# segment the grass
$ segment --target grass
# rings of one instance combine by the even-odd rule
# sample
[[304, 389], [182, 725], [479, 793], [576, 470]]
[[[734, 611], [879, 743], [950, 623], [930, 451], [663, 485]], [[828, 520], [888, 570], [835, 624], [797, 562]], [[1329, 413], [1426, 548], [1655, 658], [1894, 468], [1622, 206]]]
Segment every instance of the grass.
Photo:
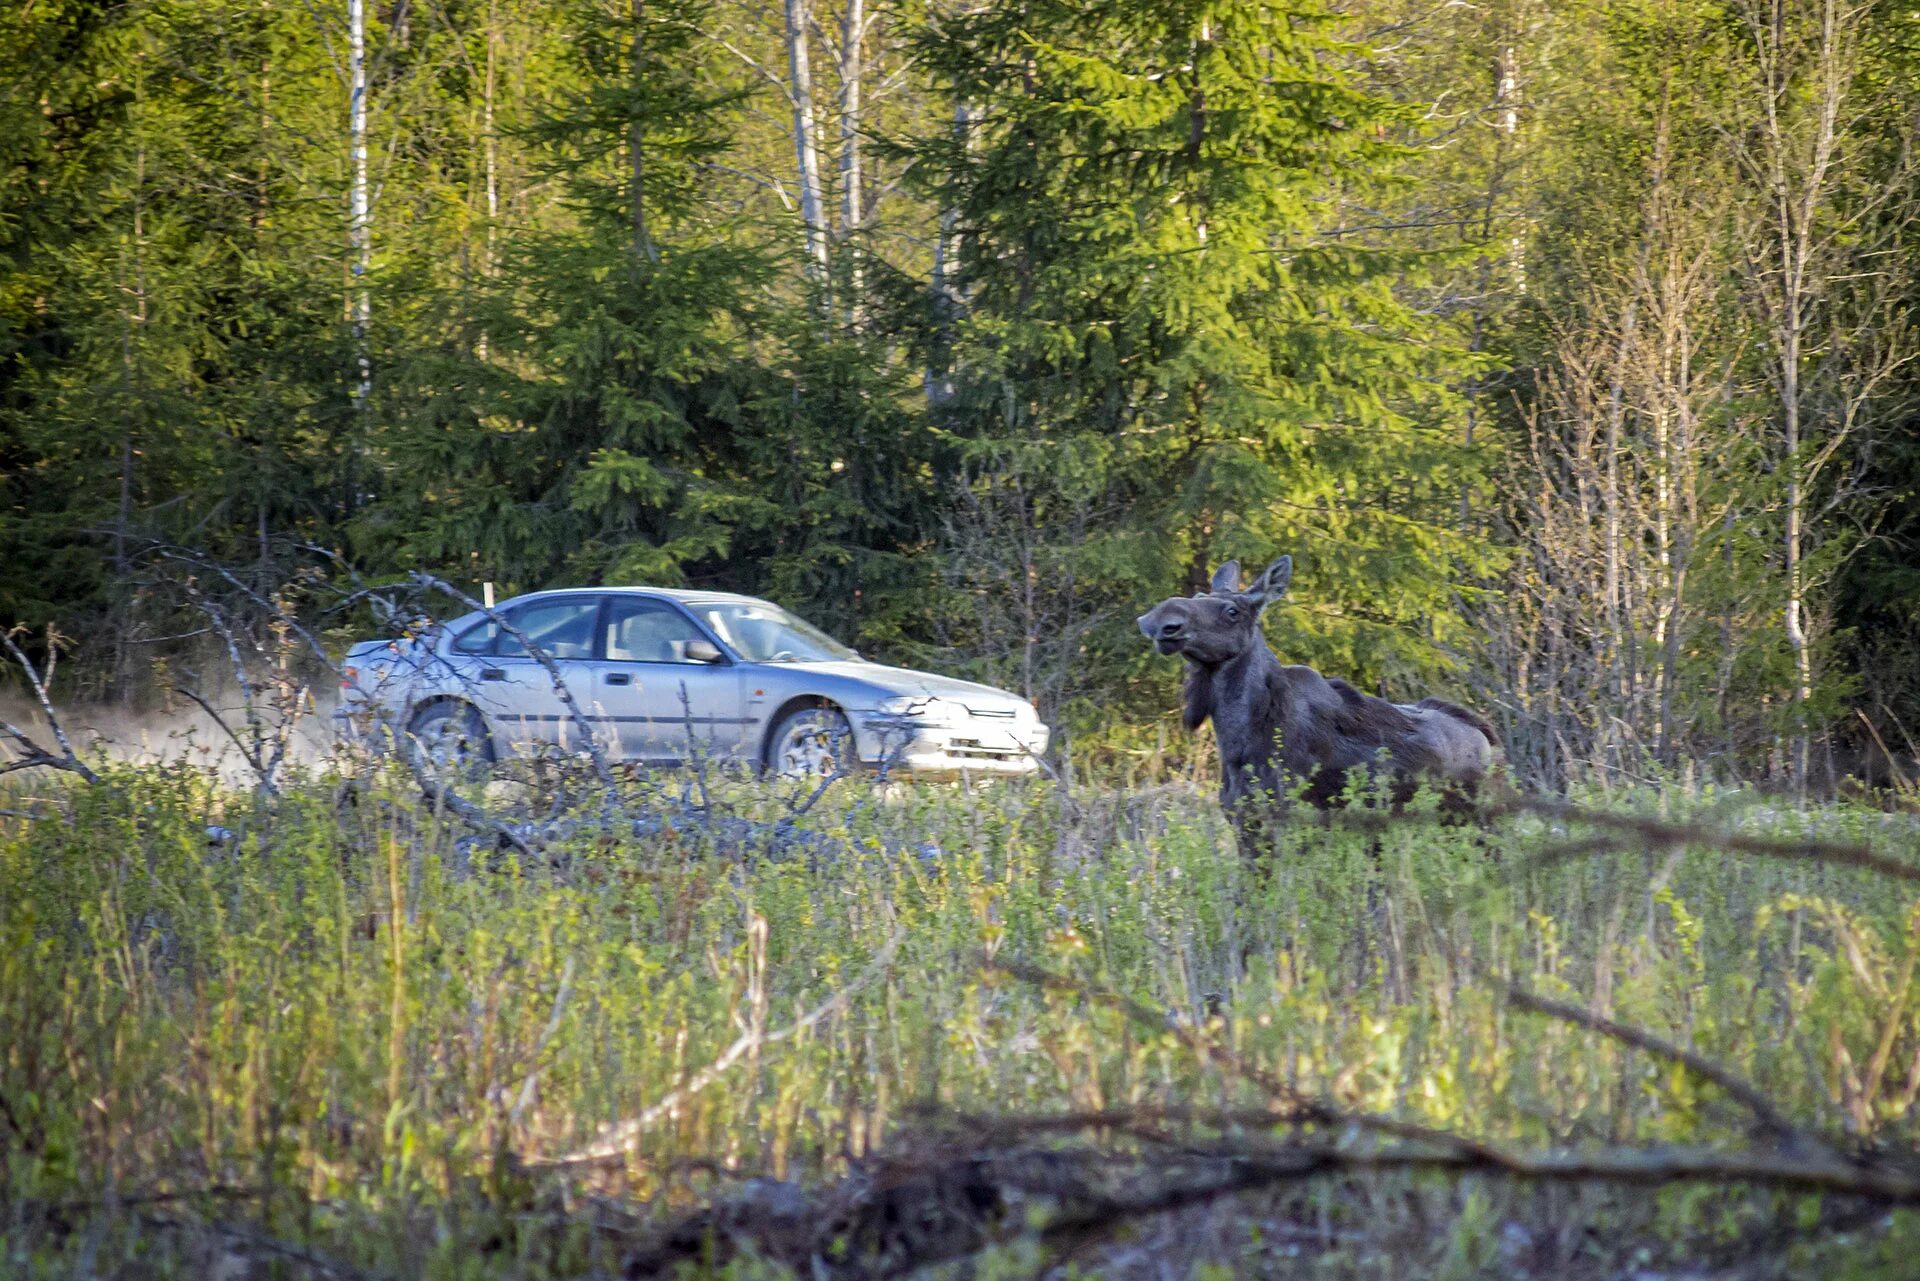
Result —
[[[307, 776], [270, 807], [188, 767], [105, 767], [103, 786], [42, 789], [43, 818], [0, 820], [0, 1273], [21, 1277], [281, 1274], [545, 1278], [616, 1272], [654, 1228], [763, 1176], [821, 1189], [874, 1169], [877, 1156], [977, 1140], [952, 1115], [1262, 1104], [1231, 1058], [1287, 1079], [1309, 1094], [1531, 1150], [1608, 1144], [1749, 1146], [1752, 1118], [1727, 1093], [1673, 1062], [1506, 1000], [1508, 983], [1652, 1032], [1754, 1082], [1797, 1126], [1850, 1143], [1911, 1151], [1920, 1078], [1920, 890], [1858, 869], [1732, 854], [1704, 844], [1538, 858], [1538, 850], [1582, 835], [1524, 816], [1483, 834], [1407, 821], [1378, 836], [1297, 823], [1269, 866], [1244, 865], [1212, 800], [1187, 789], [837, 787], [803, 822], [834, 840], [832, 852], [779, 856], [720, 846], [696, 827], [639, 840], [579, 832], [537, 862], [493, 851], [393, 779], [353, 787], [330, 775]], [[1502, 1276], [1910, 1275], [1920, 1218], [1838, 1197], [1698, 1183], [1643, 1191], [1443, 1173], [1324, 1177], [1136, 1223], [1077, 1250], [1069, 1267], [1110, 1275]], [[1793, 810], [1648, 789], [1614, 807], [1785, 838], [1867, 840], [1879, 853], [1920, 863], [1914, 821], [1857, 807]], [[1176, 1017], [1149, 1025], [1068, 988], [1021, 983], [983, 957], [1039, 967]], [[1059, 1259], [1014, 1231], [979, 1273], [1025, 1275]], [[631, 1149], [613, 1163], [549, 1167], [638, 1116]], [[729, 784], [718, 799], [746, 817], [778, 818], [780, 796]], [[772, 1263], [714, 1258], [693, 1272], [769, 1275]], [[1145, 1152], [1139, 1136], [1107, 1135], [1107, 1150]]]

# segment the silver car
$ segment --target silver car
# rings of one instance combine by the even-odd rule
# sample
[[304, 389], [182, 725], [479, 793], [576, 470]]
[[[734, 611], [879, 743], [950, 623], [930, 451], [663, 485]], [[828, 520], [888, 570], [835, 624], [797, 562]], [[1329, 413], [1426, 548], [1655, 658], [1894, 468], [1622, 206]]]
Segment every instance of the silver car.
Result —
[[[1035, 771], [1051, 735], [1029, 701], [985, 685], [870, 662], [803, 620], [765, 600], [724, 593], [646, 588], [598, 588], [538, 592], [510, 599], [493, 610], [510, 628], [480, 610], [409, 639], [357, 643], [346, 658], [336, 724], [355, 736], [379, 729], [407, 733], [439, 764], [460, 765], [582, 750], [582, 733], [592, 733], [609, 760], [667, 764], [699, 758], [737, 761], [785, 775], [826, 774], [851, 753], [861, 763], [919, 773], [1025, 775]], [[522, 637], [550, 659], [578, 712], [570, 711], [556, 690], [553, 670], [528, 651]]]

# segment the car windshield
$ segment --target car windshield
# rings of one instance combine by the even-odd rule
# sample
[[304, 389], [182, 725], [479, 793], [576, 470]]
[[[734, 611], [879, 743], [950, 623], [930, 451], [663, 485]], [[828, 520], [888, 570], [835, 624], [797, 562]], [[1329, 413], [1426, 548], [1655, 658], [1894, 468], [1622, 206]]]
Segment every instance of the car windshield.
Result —
[[748, 661], [770, 663], [843, 661], [860, 657], [855, 652], [812, 625], [775, 606], [757, 602], [693, 602], [688, 606], [712, 631]]

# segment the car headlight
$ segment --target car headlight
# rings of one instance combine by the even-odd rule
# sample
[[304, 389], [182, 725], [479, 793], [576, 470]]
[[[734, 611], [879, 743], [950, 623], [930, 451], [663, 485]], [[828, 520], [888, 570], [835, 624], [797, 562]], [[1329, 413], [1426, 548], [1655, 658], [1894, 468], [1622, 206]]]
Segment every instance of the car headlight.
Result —
[[929, 716], [935, 714], [939, 707], [940, 700], [932, 696], [920, 695], [901, 695], [882, 700], [877, 706], [877, 710], [888, 715], [917, 716]]

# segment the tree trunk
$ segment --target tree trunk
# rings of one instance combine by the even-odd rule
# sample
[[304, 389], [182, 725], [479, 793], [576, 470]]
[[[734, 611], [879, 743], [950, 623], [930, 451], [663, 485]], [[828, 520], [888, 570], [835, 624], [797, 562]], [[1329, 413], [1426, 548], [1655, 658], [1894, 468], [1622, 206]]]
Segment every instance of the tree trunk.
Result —
[[802, 215], [805, 228], [806, 269], [809, 282], [823, 294], [827, 285], [828, 245], [816, 134], [808, 29], [810, 24], [807, 0], [785, 0], [785, 29], [790, 69], [794, 121], [793, 126]]
[[359, 506], [361, 485], [360, 460], [367, 446], [371, 386], [370, 319], [371, 212], [368, 167], [366, 20], [366, 0], [348, 0], [350, 196], [349, 225], [350, 277], [348, 313], [354, 351], [350, 396], [352, 410], [343, 462], [343, 510], [351, 515]]
[[[482, 136], [486, 222], [482, 242], [481, 277], [489, 281], [494, 274], [496, 259], [496, 241], [499, 211], [498, 190], [498, 144], [495, 121], [495, 106], [497, 81], [498, 17], [497, 0], [488, 0], [484, 73], [482, 84]], [[490, 355], [490, 337], [483, 326], [476, 340], [476, 356], [484, 362]]]
[[124, 578], [129, 568], [127, 549], [131, 525], [137, 452], [135, 424], [142, 410], [136, 335], [143, 335], [147, 317], [147, 296], [144, 266], [144, 192], [145, 148], [142, 142], [136, 149], [132, 234], [133, 282], [131, 311], [127, 313], [122, 335], [122, 373], [125, 402], [121, 440], [119, 486], [114, 539], [114, 562], [116, 575]]
[[630, 193], [633, 252], [636, 262], [657, 263], [658, 251], [651, 238], [645, 209], [645, 133], [641, 105], [646, 73], [645, 18], [645, 0], [632, 0], [631, 12], [634, 28], [631, 47], [631, 70], [633, 99], [630, 111], [628, 147], [630, 168]]
[[[1517, 133], [1520, 92], [1519, 55], [1517, 41], [1524, 19], [1522, 13], [1514, 15], [1514, 29], [1500, 50], [1496, 73], [1496, 100], [1499, 106], [1498, 121], [1499, 138], [1497, 146], [1495, 176], [1489, 188], [1486, 221], [1490, 230], [1501, 177], [1506, 158], [1512, 151]], [[1517, 232], [1509, 237], [1509, 266], [1516, 294], [1525, 295], [1527, 291], [1527, 268], [1524, 236]]]
[[[1604, 578], [1603, 595], [1607, 632], [1608, 685], [1618, 711], [1625, 712], [1633, 695], [1626, 658], [1630, 625], [1625, 614], [1626, 578], [1623, 571], [1621, 456], [1623, 447], [1622, 432], [1625, 417], [1624, 388], [1630, 351], [1637, 332], [1639, 299], [1635, 298], [1627, 302], [1610, 377], [1605, 425], [1605, 456], [1602, 461], [1604, 537]], [[1610, 738], [1615, 730], [1610, 726], [1606, 736]]]
[[[1779, 464], [1786, 476], [1783, 545], [1786, 577], [1782, 632], [1794, 660], [1789, 767], [1796, 792], [1807, 785], [1811, 735], [1812, 654], [1807, 622], [1808, 460], [1801, 455], [1805, 441], [1806, 359], [1823, 346], [1815, 327], [1835, 270], [1820, 260], [1838, 247], [1820, 227], [1834, 195], [1829, 180], [1839, 144], [1842, 109], [1857, 71], [1857, 27], [1865, 15], [1859, 8], [1843, 12], [1837, 0], [1819, 0], [1812, 31], [1798, 31], [1799, 12], [1783, 0], [1755, 0], [1746, 13], [1759, 71], [1754, 83], [1755, 143], [1739, 157], [1766, 193], [1767, 245], [1754, 254], [1778, 401]], [[1836, 424], [1828, 429], [1840, 435], [1823, 445], [1823, 455], [1837, 448], [1849, 427]]]
[[864, 316], [863, 284], [860, 251], [854, 241], [865, 219], [861, 146], [863, 77], [865, 73], [863, 46], [866, 31], [865, 0], [846, 0], [842, 23], [841, 68], [840, 158], [842, 218], [841, 238], [847, 258], [847, 291], [846, 319], [849, 326], [858, 326]]
[[[925, 394], [929, 408], [940, 405], [954, 393], [950, 358], [953, 325], [960, 309], [960, 299], [953, 280], [959, 263], [958, 210], [948, 205], [940, 210], [930, 283], [929, 302], [933, 312], [937, 336], [929, 356], [929, 366], [925, 373]], [[953, 126], [956, 138], [964, 150], [969, 143], [971, 116], [969, 105], [962, 101], [955, 104]]]

